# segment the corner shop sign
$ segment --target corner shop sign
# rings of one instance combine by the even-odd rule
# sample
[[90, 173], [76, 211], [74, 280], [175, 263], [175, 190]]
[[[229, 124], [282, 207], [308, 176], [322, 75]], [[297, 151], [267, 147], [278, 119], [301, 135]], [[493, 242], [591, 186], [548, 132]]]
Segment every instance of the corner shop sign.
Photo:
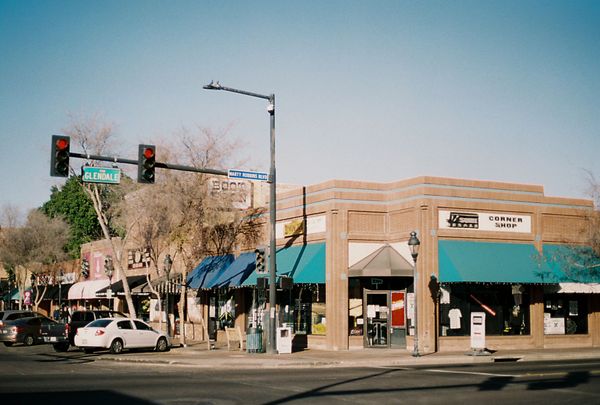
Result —
[[531, 233], [531, 216], [527, 215], [517, 215], [505, 213], [493, 213], [439, 210], [439, 229], [457, 229], [481, 231], [511, 232], [516, 233]]

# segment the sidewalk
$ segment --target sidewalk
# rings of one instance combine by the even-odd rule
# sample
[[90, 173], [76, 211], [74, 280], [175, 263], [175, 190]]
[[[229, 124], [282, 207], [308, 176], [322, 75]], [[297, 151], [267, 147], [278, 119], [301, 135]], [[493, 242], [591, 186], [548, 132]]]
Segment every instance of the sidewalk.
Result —
[[305, 350], [289, 354], [247, 353], [244, 351], [231, 351], [222, 346], [209, 351], [205, 342], [194, 342], [186, 347], [173, 347], [168, 353], [146, 352], [125, 352], [119, 355], [103, 354], [97, 360], [110, 361], [133, 362], [163, 365], [189, 366], [198, 368], [219, 369], [293, 368], [314, 367], [369, 367], [435, 365], [485, 363], [516, 361], [542, 361], [566, 359], [600, 359], [600, 348], [554, 349], [543, 349], [512, 351], [499, 351], [486, 355], [469, 355], [464, 352], [433, 353], [415, 357], [409, 351], [397, 349], [365, 349], [346, 351]]

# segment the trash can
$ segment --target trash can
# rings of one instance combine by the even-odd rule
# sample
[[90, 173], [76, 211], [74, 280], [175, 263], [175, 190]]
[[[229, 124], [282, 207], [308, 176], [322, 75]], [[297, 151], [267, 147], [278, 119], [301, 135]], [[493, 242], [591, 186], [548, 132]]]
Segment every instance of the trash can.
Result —
[[292, 353], [292, 329], [289, 327], [278, 327], [277, 330], [276, 344], [278, 353], [281, 354]]
[[246, 336], [246, 348], [248, 353], [262, 353], [263, 351], [262, 335], [263, 335], [261, 328], [254, 328], [252, 327], [247, 329]]

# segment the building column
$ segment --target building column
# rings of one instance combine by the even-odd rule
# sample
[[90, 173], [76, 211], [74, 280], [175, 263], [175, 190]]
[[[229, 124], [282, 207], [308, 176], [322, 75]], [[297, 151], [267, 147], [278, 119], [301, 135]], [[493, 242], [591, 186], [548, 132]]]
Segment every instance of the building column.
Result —
[[348, 317], [349, 312], [348, 305], [348, 263], [347, 218], [347, 214], [334, 209], [327, 216], [326, 259], [326, 312], [327, 330], [326, 345], [329, 350], [348, 350], [349, 346]]
[[437, 321], [436, 302], [432, 296], [432, 292], [430, 288], [430, 283], [432, 283], [432, 274], [436, 276], [435, 282], [437, 279], [437, 238], [432, 230], [436, 229], [436, 223], [437, 219], [435, 210], [428, 205], [422, 204], [418, 214], [418, 220], [419, 238], [421, 242], [420, 252], [417, 260], [418, 282], [417, 290], [419, 334], [420, 349], [422, 353], [434, 353], [437, 349]]
[[535, 348], [544, 348], [544, 297], [543, 286], [534, 285], [531, 287], [530, 304], [530, 332], [533, 339], [533, 344]]

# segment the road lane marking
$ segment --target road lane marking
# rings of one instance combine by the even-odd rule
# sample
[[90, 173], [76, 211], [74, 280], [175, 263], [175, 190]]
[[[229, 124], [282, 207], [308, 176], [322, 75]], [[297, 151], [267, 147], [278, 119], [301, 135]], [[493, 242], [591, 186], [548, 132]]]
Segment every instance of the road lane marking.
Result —
[[451, 370], [431, 369], [427, 369], [423, 371], [439, 373], [457, 374], [474, 375], [486, 376], [497, 377], [507, 377], [518, 378], [523, 376], [519, 374], [498, 374], [494, 373], [476, 372], [461, 371]]

